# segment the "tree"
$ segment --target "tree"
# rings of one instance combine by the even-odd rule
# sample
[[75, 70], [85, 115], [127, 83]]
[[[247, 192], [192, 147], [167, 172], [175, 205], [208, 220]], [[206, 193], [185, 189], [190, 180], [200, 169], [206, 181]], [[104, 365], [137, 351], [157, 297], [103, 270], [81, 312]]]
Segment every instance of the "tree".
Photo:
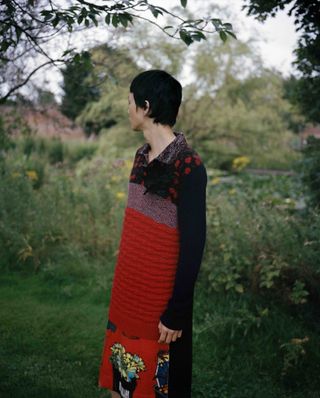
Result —
[[[115, 124], [127, 126], [127, 103], [128, 87], [132, 77], [141, 71], [135, 63], [130, 57], [126, 49], [116, 48], [112, 48], [105, 44], [91, 48], [90, 52], [94, 68], [86, 80], [86, 84], [99, 88], [99, 98], [94, 101], [88, 101], [83, 109], [76, 118], [76, 122], [83, 127], [87, 135], [95, 134], [99, 135], [103, 129], [108, 129]], [[101, 80], [96, 85], [96, 76], [100, 76]]]
[[64, 94], [61, 106], [61, 110], [65, 115], [74, 120], [79, 114], [88, 102], [93, 101], [99, 98], [99, 90], [97, 84], [92, 84], [93, 72], [93, 66], [91, 60], [91, 56], [88, 51], [84, 51], [79, 57], [77, 57], [66, 65], [65, 69], [62, 69], [63, 81], [63, 86]]
[[295, 20], [296, 30], [301, 33], [299, 38], [297, 47], [294, 52], [296, 57], [294, 63], [301, 74], [301, 78], [297, 78], [292, 76], [288, 79], [287, 86], [287, 91], [288, 97], [293, 103], [298, 104], [301, 110], [310, 121], [320, 123], [320, 13], [319, 0], [245, 0], [245, 4], [242, 8], [247, 10], [247, 14], [255, 16], [259, 21], [265, 21], [269, 16], [274, 17], [278, 11], [289, 7], [288, 14], [294, 16]]
[[[47, 49], [48, 43], [55, 39], [60, 35], [89, 28], [103, 23], [111, 27], [125, 29], [136, 20], [145, 20], [157, 27], [165, 34], [174, 39], [183, 41], [187, 46], [196, 41], [206, 40], [206, 35], [218, 32], [223, 41], [227, 40], [228, 35], [236, 38], [230, 23], [224, 23], [221, 19], [212, 17], [192, 19], [185, 19], [159, 6], [151, 4], [147, 1], [135, 0], [111, 0], [101, 4], [84, 0], [77, 0], [69, 1], [66, 8], [59, 7], [51, 1], [17, 0], [0, 0], [0, 59], [1, 91], [0, 102], [4, 102], [14, 93], [27, 83], [38, 70], [48, 65], [60, 65], [72, 59], [78, 55], [74, 48], [68, 48], [58, 57], [52, 58]], [[173, 17], [176, 23], [168, 26], [157, 22], [142, 15], [149, 12], [157, 20], [159, 15], [164, 17], [169, 16]], [[31, 70], [26, 67], [26, 59], [41, 55], [44, 59], [42, 63]], [[188, 0], [181, 0], [182, 7], [186, 7]]]
[[239, 156], [248, 156], [251, 160], [251, 165], [258, 167], [286, 167], [296, 156], [292, 148], [297, 140], [296, 136], [292, 132], [293, 127], [303, 119], [290, 102], [283, 98], [283, 78], [280, 72], [266, 68], [255, 46], [255, 37], [250, 37], [247, 41], [237, 40], [230, 40], [223, 44], [216, 36], [212, 36], [197, 45], [192, 58], [187, 54], [189, 64], [192, 69], [191, 75], [195, 78], [190, 84], [184, 87], [184, 99], [179, 114], [177, 129], [183, 129], [191, 141], [195, 143], [201, 153], [205, 156], [211, 167], [218, 167], [223, 163]]

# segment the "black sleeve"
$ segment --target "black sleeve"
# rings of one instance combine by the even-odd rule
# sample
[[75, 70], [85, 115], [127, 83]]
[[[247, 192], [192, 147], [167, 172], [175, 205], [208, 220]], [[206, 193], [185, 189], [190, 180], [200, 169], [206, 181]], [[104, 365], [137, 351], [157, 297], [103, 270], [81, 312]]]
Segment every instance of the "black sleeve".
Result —
[[192, 310], [193, 294], [195, 284], [202, 259], [206, 238], [206, 197], [207, 175], [205, 167], [202, 163], [193, 169], [188, 175], [184, 176], [181, 187], [179, 191], [178, 214], [178, 225], [180, 237], [180, 243], [179, 256], [173, 292], [166, 309], [160, 318], [161, 322], [170, 329], [175, 330], [179, 330], [183, 329], [186, 320]]

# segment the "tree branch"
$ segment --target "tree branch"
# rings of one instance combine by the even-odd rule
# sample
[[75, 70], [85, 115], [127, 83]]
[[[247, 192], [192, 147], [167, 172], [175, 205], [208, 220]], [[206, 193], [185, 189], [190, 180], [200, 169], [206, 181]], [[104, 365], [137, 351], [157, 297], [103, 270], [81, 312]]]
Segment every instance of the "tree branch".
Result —
[[36, 68], [28, 75], [24, 81], [12, 88], [7, 92], [7, 94], [2, 97], [0, 97], [0, 104], [5, 102], [10, 96], [12, 93], [16, 91], [27, 83], [33, 74], [35, 74], [38, 70], [47, 65], [50, 64], [57, 62], [61, 62], [63, 63], [66, 61], [62, 59], [58, 59], [56, 60], [48, 61], [40, 65]]

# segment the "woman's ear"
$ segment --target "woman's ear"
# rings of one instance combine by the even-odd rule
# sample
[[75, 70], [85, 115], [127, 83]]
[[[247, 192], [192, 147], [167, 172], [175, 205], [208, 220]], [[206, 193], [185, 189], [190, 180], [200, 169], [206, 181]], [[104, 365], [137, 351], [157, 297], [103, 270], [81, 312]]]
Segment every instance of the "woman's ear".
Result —
[[150, 111], [150, 104], [148, 100], [145, 100], [145, 104], [144, 113], [146, 115], [148, 115]]

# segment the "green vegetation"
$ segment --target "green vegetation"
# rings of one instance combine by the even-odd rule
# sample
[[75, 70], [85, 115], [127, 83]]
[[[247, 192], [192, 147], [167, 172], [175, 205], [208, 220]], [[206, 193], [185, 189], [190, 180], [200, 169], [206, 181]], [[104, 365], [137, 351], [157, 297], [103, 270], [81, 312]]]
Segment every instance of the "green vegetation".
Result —
[[298, 78], [292, 74], [287, 80], [287, 95], [291, 102], [296, 104], [307, 119], [312, 122], [316, 123], [320, 123], [320, 76], [319, 72], [320, 54], [320, 10], [318, 0], [308, 0], [307, 2], [303, 0], [244, 0], [243, 9], [246, 9], [248, 15], [254, 16], [260, 21], [265, 21], [267, 18], [274, 17], [278, 11], [283, 10], [288, 14], [293, 17], [296, 30], [299, 34], [299, 38], [294, 52], [295, 58], [294, 63], [301, 76]]
[[99, 91], [96, 86], [87, 81], [91, 75], [93, 67], [91, 60], [91, 55], [88, 51], [84, 51], [76, 58], [72, 62], [68, 63], [62, 71], [63, 79], [63, 85], [64, 95], [61, 106], [62, 113], [74, 120], [88, 102], [98, 99], [99, 95]]
[[[109, 301], [121, 230], [129, 177], [136, 148], [142, 144], [142, 133], [130, 131], [127, 118], [128, 85], [142, 65], [166, 69], [180, 79], [183, 63], [189, 62], [194, 81], [184, 87], [184, 99], [175, 130], [184, 132], [188, 140], [204, 160], [208, 173], [207, 206], [207, 240], [203, 263], [196, 287], [194, 309], [194, 398], [319, 398], [320, 351], [319, 316], [320, 292], [319, 258], [320, 252], [319, 176], [319, 141], [310, 139], [305, 150], [299, 151], [299, 132], [306, 120], [284, 96], [285, 82], [281, 74], [265, 68], [249, 41], [229, 40], [223, 44], [217, 36], [201, 42], [192, 54], [183, 43], [174, 44], [155, 34], [150, 36], [149, 46], [140, 47], [149, 32], [142, 22], [133, 32], [125, 47], [98, 46], [90, 50], [91, 67], [85, 58], [70, 65], [65, 78], [65, 101], [63, 107], [83, 127], [87, 135], [95, 135], [97, 140], [82, 142], [40, 139], [24, 127], [20, 127], [20, 136], [13, 138], [10, 125], [0, 117], [0, 313], [0, 395], [4, 397], [69, 397], [107, 397], [109, 392], [99, 389], [97, 384]], [[250, 168], [269, 168], [296, 173], [261, 175], [251, 174]], [[74, 90], [78, 78], [85, 90]]]
[[[106, 317], [125, 204], [127, 182], [135, 147], [127, 148], [122, 159], [101, 137], [96, 149], [75, 162], [70, 154], [78, 152], [83, 145], [61, 143], [65, 156], [62, 163], [50, 163], [50, 141], [43, 142], [34, 137], [32, 146], [29, 139], [16, 140], [15, 147], [7, 150], [1, 164], [0, 202], [1, 214], [0, 234], [1, 300], [1, 376], [0, 388], [1, 396], [28, 397], [63, 397], [108, 396], [106, 391], [99, 390], [97, 380], [105, 328]], [[244, 157], [233, 160], [230, 171], [208, 168], [208, 237], [203, 264], [196, 287], [194, 318], [194, 397], [258, 398], [281, 397], [315, 397], [319, 388], [319, 326], [317, 320], [320, 292], [318, 260], [319, 250], [320, 215], [315, 209], [305, 207], [300, 176], [254, 176], [245, 171], [249, 160]], [[35, 184], [41, 176], [41, 184]]]

